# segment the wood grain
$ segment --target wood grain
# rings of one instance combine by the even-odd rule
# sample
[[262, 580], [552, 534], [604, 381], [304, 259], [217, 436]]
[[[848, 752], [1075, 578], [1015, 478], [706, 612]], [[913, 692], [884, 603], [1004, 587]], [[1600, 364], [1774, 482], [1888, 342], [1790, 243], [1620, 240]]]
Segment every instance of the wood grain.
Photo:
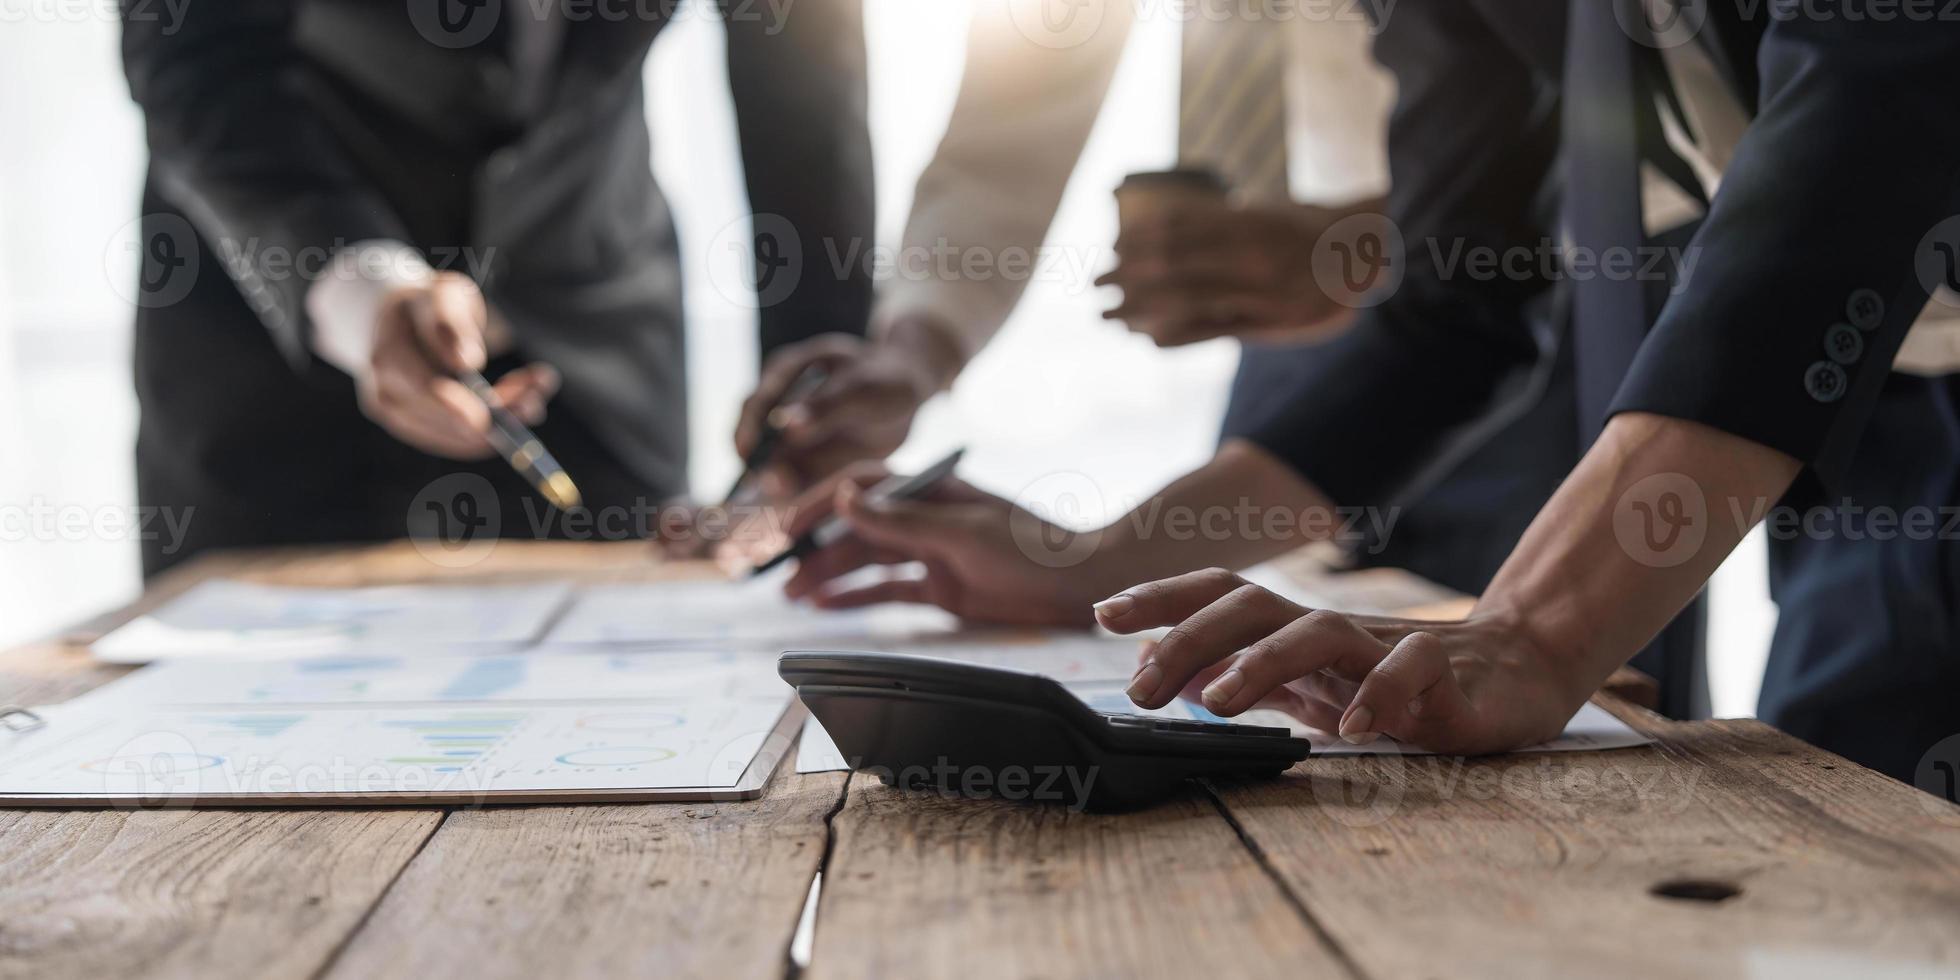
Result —
[[439, 823], [437, 810], [247, 812], [221, 811], [0, 811], [0, 977], [38, 978], [133, 976], [180, 977], [247, 976], [275, 978], [311, 976], [323, 965]]
[[1653, 978], [1742, 974], [1754, 966], [1776, 976], [1807, 955], [1846, 957], [1850, 965], [1960, 963], [1960, 811], [1753, 722], [1671, 724], [1646, 721], [1665, 741], [1656, 748], [1605, 753], [1527, 756], [1471, 761], [1409, 757], [1308, 760], [1278, 783], [1217, 787], [1226, 808], [1311, 914], [1368, 974], [1395, 977], [1561, 977], [1608, 974]]
[[329, 973], [344, 978], [458, 976], [481, 978], [551, 976], [761, 977], [784, 972], [791, 938], [824, 849], [825, 819], [838, 805], [845, 775], [780, 773], [761, 801], [750, 803], [484, 809], [452, 813]]
[[[1104, 815], [894, 791], [864, 777], [781, 775], [761, 803], [379, 811], [0, 811], [0, 977], [124, 976], [779, 975], [810, 878], [828, 853], [812, 970], [819, 975], [1236, 975], [1397, 977], [1787, 974], [1798, 963], [1854, 974], [1874, 965], [1960, 962], [1960, 810], [1751, 722], [1672, 724], [1614, 699], [1613, 711], [1664, 740], [1653, 750], [1471, 761], [1368, 757], [1309, 760], [1280, 783], [1218, 785], [1141, 813]], [[406, 544], [209, 556], [165, 580], [137, 606], [74, 632], [84, 638], [209, 575], [327, 586], [420, 581], [647, 581], [713, 574], [702, 566], [659, 565], [643, 546], [506, 543], [469, 569], [442, 568]], [[92, 666], [81, 647], [50, 642], [0, 655], [0, 699], [39, 704], [77, 694], [123, 671]]]
[[1029, 977], [1110, 976], [1237, 976], [1340, 977], [1349, 975], [1336, 952], [1326, 946], [1254, 859], [1212, 802], [1197, 792], [1141, 813], [1099, 816], [1038, 804], [945, 799], [933, 793], [892, 790], [871, 777], [855, 776], [844, 808], [833, 821], [833, 843], [817, 917], [812, 976], [823, 978], [950, 976]]
[[[337, 810], [0, 811], [0, 976], [312, 976], [326, 965], [444, 818], [441, 809]], [[348, 586], [419, 581], [497, 581], [546, 578], [602, 581], [699, 577], [705, 568], [657, 564], [644, 546], [502, 543], [480, 564], [462, 570], [435, 566], [406, 542], [354, 548], [305, 548], [207, 554], [158, 579], [139, 601], [39, 643], [0, 653], [0, 703], [43, 704], [67, 699], [129, 672], [127, 668], [96, 665], [81, 645], [207, 578], [226, 577], [301, 585]], [[487, 818], [482, 812], [458, 817], [465, 829]], [[599, 809], [662, 812], [665, 807]], [[540, 840], [558, 832], [540, 824]]]

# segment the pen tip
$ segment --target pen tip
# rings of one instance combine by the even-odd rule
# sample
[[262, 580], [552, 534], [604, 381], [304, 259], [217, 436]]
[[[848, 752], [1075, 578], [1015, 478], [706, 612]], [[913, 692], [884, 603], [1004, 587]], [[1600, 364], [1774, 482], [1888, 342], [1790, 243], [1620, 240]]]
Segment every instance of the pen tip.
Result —
[[559, 471], [550, 474], [545, 480], [541, 488], [548, 499], [559, 510], [569, 512], [581, 505], [582, 497], [579, 490], [566, 473]]

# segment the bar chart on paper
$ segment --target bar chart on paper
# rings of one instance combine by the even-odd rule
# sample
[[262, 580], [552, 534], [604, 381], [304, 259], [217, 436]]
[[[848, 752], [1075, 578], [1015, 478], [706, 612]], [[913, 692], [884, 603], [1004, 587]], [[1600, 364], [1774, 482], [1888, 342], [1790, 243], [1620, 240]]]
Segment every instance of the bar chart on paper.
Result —
[[186, 661], [154, 666], [48, 712], [48, 726], [10, 739], [0, 749], [0, 796], [129, 796], [248, 800], [256, 796], [472, 796], [733, 787], [749, 772], [792, 703], [789, 689], [775, 677], [773, 656], [709, 652], [669, 652], [650, 658], [613, 654], [486, 657], [429, 657], [247, 662]]

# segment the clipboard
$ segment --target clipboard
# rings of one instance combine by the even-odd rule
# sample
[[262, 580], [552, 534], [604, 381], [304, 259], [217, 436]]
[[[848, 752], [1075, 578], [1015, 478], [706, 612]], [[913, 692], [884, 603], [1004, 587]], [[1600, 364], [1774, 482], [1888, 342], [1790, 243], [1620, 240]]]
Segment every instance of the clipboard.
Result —
[[0, 707], [0, 807], [474, 806], [508, 804], [747, 800], [758, 797], [796, 739], [806, 712], [773, 671], [774, 655], [721, 652], [659, 654], [341, 657], [301, 661], [188, 661], [151, 666], [62, 704], [42, 708]]
[[[104, 808], [131, 809], [210, 808], [460, 806], [746, 801], [760, 798], [783, 758], [788, 755], [807, 714], [793, 696], [734, 784], [726, 786], [565, 789], [532, 789], [353, 792], [85, 792], [24, 793], [0, 789], [0, 806], [24, 808]], [[60, 722], [39, 711], [12, 705], [0, 707], [0, 745], [27, 732], [54, 732]]]

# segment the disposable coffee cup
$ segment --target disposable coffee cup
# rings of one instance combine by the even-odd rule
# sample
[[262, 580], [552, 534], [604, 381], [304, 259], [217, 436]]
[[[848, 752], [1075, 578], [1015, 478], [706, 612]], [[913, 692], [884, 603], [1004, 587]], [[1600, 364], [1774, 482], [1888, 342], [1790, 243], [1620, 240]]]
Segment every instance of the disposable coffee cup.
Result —
[[1121, 231], [1129, 231], [1140, 222], [1155, 219], [1171, 208], [1188, 203], [1220, 203], [1229, 196], [1230, 188], [1222, 176], [1209, 168], [1180, 168], [1169, 170], [1128, 174], [1115, 193], [1118, 206]]

